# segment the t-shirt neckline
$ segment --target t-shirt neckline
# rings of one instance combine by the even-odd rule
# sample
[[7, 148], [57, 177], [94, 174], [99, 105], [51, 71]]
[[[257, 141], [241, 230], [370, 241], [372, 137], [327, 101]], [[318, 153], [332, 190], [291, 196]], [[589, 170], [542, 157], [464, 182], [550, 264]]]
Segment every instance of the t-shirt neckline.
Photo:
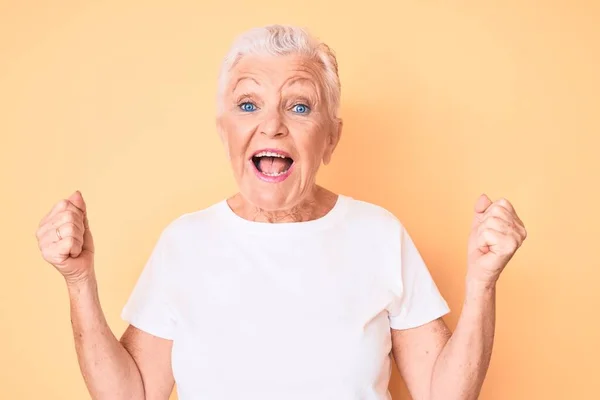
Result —
[[223, 218], [227, 223], [240, 230], [258, 233], [278, 234], [283, 233], [296, 233], [309, 232], [319, 230], [333, 226], [342, 219], [346, 211], [350, 198], [344, 195], [338, 194], [337, 200], [332, 208], [328, 213], [321, 217], [310, 221], [273, 223], [252, 221], [243, 218], [236, 214], [229, 206], [226, 199], [218, 203], [218, 209]]

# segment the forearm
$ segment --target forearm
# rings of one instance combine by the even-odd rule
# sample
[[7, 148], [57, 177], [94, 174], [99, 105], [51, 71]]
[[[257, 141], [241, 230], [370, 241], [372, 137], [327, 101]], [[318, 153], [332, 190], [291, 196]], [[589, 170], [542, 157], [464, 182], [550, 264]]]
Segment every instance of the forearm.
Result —
[[93, 399], [125, 399], [129, 400], [144, 399], [144, 389], [140, 373], [132, 357], [114, 335], [108, 326], [99, 301], [96, 279], [93, 277], [85, 281], [74, 284], [68, 284], [68, 291], [70, 300], [71, 320], [76, 350], [81, 371], [86, 384]]
[[453, 334], [438, 357], [434, 366], [431, 385], [431, 400], [469, 400], [478, 398], [490, 361], [493, 347], [495, 324], [495, 300], [496, 292], [495, 285], [481, 285], [468, 283], [462, 312], [455, 330]]

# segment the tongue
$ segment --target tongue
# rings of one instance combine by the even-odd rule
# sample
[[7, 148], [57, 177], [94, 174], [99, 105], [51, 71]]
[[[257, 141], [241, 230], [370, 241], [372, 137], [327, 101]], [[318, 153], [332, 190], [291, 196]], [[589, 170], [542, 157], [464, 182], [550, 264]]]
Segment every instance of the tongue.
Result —
[[269, 174], [284, 172], [288, 167], [288, 162], [282, 158], [278, 157], [261, 157], [259, 166], [261, 171], [265, 173], [271, 173]]

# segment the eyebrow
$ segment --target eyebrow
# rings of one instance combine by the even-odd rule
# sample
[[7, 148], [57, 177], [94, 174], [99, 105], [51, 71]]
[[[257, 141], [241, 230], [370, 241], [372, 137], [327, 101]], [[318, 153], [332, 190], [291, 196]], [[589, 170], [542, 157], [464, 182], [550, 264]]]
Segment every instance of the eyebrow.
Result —
[[234, 85], [232, 90], [230, 91], [233, 92], [234, 92], [239, 84], [243, 81], [248, 79], [253, 81], [259, 86], [261, 86], [259, 82], [255, 79], [249, 76], [243, 76], [238, 79]]

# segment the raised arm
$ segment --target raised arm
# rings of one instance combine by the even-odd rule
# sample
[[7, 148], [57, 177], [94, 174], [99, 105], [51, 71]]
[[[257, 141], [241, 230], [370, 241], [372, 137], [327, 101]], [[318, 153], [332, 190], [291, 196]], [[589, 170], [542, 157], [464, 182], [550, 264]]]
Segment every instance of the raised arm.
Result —
[[526, 237], [526, 231], [511, 204], [505, 199], [492, 203], [487, 196], [481, 196], [475, 207], [475, 215], [468, 246], [468, 271], [466, 285], [466, 293], [461, 314], [455, 331], [452, 335], [443, 321], [439, 319], [419, 327], [403, 330], [392, 330], [393, 355], [400, 371], [414, 400], [469, 400], [478, 398], [488, 369], [493, 347], [495, 324], [496, 283], [500, 274]]
[[94, 270], [94, 244], [87, 220], [85, 203], [80, 192], [76, 192], [67, 199], [60, 201], [41, 221], [36, 234], [43, 258], [57, 269], [65, 279], [69, 295], [72, 326], [76, 350], [81, 371], [87, 387], [93, 399], [127, 400], [144, 399], [168, 399], [173, 387], [173, 379], [170, 362], [171, 341], [155, 337], [130, 326], [120, 342], [109, 328], [100, 304]]

